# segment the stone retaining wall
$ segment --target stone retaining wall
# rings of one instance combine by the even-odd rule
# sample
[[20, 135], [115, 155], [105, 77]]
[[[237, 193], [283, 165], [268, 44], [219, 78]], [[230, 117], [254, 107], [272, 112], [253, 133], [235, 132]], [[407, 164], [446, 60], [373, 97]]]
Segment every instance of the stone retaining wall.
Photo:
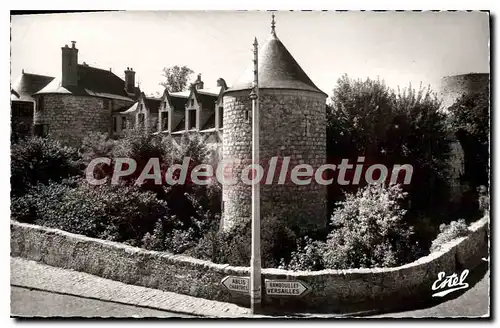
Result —
[[[118, 243], [85, 237], [54, 229], [11, 221], [11, 256], [33, 260], [53, 266], [71, 269], [126, 283], [199, 297], [245, 305], [249, 304], [249, 296], [241, 293], [230, 292], [220, 283], [227, 275], [249, 277], [249, 267], [236, 267], [204, 261], [184, 256], [144, 250]], [[431, 287], [439, 272], [443, 271], [448, 275], [466, 269], [471, 270], [479, 264], [488, 247], [489, 234], [488, 223], [489, 218], [485, 217], [470, 226], [471, 234], [467, 237], [454, 240], [443, 246], [442, 250], [403, 266], [391, 268], [336, 270], [326, 270], [311, 272], [298, 272], [276, 269], [262, 269], [263, 279], [277, 279], [300, 280], [310, 286], [311, 290], [302, 298], [292, 296], [282, 297], [263, 296], [266, 307], [283, 311], [330, 312], [352, 312], [376, 309], [394, 310], [403, 304], [416, 304], [430, 299], [432, 292]]]

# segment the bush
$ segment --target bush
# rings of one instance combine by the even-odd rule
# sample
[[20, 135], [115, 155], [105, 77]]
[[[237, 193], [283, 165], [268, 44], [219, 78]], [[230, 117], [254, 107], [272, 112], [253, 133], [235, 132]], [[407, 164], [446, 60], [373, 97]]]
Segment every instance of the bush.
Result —
[[455, 239], [466, 236], [469, 234], [468, 226], [463, 218], [456, 221], [452, 221], [449, 225], [441, 224], [439, 228], [440, 232], [436, 238], [432, 243], [430, 250], [433, 252], [438, 251], [445, 244]]
[[21, 141], [11, 146], [11, 195], [18, 196], [23, 194], [33, 186], [39, 183], [48, 184], [50, 181], [59, 182], [68, 177], [80, 175], [82, 166], [80, 153], [76, 149], [62, 145], [59, 141], [46, 138], [33, 137]]
[[381, 267], [395, 266], [411, 262], [417, 258], [418, 250], [418, 245], [413, 244], [412, 240], [413, 228], [407, 225], [404, 220], [406, 211], [401, 208], [400, 203], [406, 195], [398, 184], [389, 187], [369, 185], [354, 194], [346, 195], [346, 200], [333, 212], [332, 223], [333, 229], [327, 238], [324, 259], [326, 268], [339, 269]]
[[297, 240], [297, 250], [291, 253], [291, 259], [287, 265], [285, 259], [281, 260], [280, 268], [289, 270], [298, 271], [315, 271], [324, 269], [324, 262], [323, 258], [325, 250], [325, 243], [321, 241], [316, 241], [309, 237], [305, 236], [304, 238]]
[[486, 187], [487, 186], [481, 185], [478, 189], [479, 197], [478, 201], [480, 210], [483, 214], [484, 215], [488, 215], [490, 210], [490, 196]]
[[[195, 247], [187, 252], [192, 256], [217, 263], [227, 263], [236, 266], [249, 266], [251, 258], [251, 222], [247, 222], [239, 225], [227, 232], [219, 231], [214, 227], [203, 236]], [[261, 224], [261, 261], [263, 267], [278, 267], [280, 263], [279, 259], [284, 258], [288, 259], [295, 245], [296, 235], [288, 228], [281, 223], [276, 216], [270, 216], [262, 219]]]
[[26, 195], [12, 198], [12, 218], [22, 222], [28, 222], [46, 226], [92, 237], [116, 241], [141, 241], [145, 234], [154, 230], [156, 223], [160, 220], [165, 226], [169, 225], [173, 227], [175, 223], [171, 218], [166, 202], [157, 199], [153, 193], [141, 191], [136, 187], [114, 186], [103, 185], [98, 187], [90, 186], [84, 182], [77, 182], [71, 181], [67, 183], [43, 185], [37, 185]]

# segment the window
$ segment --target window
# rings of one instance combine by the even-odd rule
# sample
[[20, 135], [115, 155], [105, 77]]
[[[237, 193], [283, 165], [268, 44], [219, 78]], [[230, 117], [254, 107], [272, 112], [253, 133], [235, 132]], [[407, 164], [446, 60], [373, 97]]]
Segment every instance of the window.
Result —
[[168, 112], [163, 112], [161, 118], [161, 131], [168, 130]]
[[138, 116], [138, 121], [139, 127], [143, 128], [144, 126], [145, 121], [145, 117], [144, 113], [139, 113]]
[[251, 115], [250, 114], [250, 110], [245, 110], [245, 121], [249, 122], [250, 120]]
[[219, 128], [222, 128], [223, 126], [223, 107], [219, 107]]
[[191, 107], [194, 107], [194, 99], [193, 98], [189, 101], [191, 101]]
[[196, 127], [196, 110], [189, 110], [188, 113], [188, 129], [195, 129]]
[[39, 96], [37, 100], [37, 106], [36, 104], [37, 108], [36, 107], [37, 111], [43, 111], [44, 107], [44, 100], [43, 96]]
[[121, 126], [122, 130], [126, 130], [127, 128], [127, 117], [123, 116], [122, 117]]
[[48, 125], [46, 124], [35, 124], [34, 127], [34, 135], [40, 137], [46, 137], [48, 134]]
[[113, 131], [116, 133], [118, 130], [118, 119], [115, 115], [113, 118]]

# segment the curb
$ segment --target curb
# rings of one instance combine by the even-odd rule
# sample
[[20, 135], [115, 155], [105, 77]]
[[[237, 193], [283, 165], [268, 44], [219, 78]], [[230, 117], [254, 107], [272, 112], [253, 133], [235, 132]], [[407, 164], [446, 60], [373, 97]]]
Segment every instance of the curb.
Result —
[[50, 266], [33, 261], [19, 258], [11, 258], [11, 275], [10, 282], [11, 286], [19, 287], [71, 296], [81, 297], [96, 300], [169, 312], [207, 318], [255, 318], [264, 316], [250, 314], [250, 309], [238, 306], [234, 304], [208, 300], [180, 294], [127, 284], [91, 275], [86, 273]]

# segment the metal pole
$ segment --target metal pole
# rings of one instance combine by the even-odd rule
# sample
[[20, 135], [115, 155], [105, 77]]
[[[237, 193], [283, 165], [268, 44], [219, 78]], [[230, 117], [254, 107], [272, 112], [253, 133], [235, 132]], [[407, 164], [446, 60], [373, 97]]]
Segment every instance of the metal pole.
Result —
[[[252, 313], [258, 313], [261, 308], [261, 265], [260, 242], [260, 183], [253, 180], [252, 187], [252, 240], [250, 289], [251, 291], [251, 307]], [[254, 64], [254, 75], [253, 88], [250, 95], [252, 102], [252, 164], [259, 165], [259, 98], [258, 75], [258, 43], [255, 37], [253, 50], [254, 56], [253, 62]], [[254, 179], [258, 176], [254, 169]]]

